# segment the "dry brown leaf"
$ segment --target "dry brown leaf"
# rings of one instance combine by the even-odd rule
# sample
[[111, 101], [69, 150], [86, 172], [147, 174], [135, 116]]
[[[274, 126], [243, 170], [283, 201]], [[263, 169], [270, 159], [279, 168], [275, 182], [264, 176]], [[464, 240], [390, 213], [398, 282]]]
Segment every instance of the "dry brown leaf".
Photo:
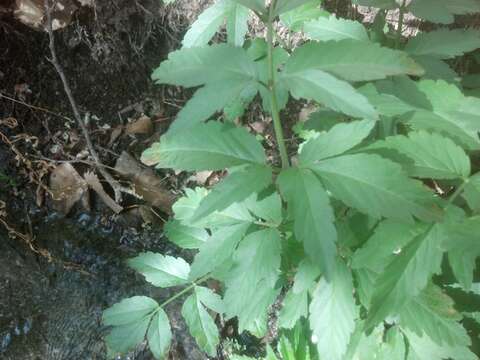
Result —
[[171, 213], [173, 204], [176, 197], [163, 187], [162, 180], [156, 175], [152, 169], [144, 167], [142, 164], [126, 152], [122, 152], [121, 156], [118, 159], [115, 168], [119, 174], [130, 180], [133, 184], [135, 193], [149, 204], [160, 209], [166, 213]]
[[92, 190], [94, 190], [104, 203], [117, 214], [123, 211], [123, 207], [118, 204], [106, 193], [97, 176], [97, 175], [91, 172], [85, 172], [84, 177], [85, 181]]
[[153, 124], [150, 118], [144, 115], [132, 122], [127, 124], [125, 130], [126, 133], [131, 135], [136, 134], [144, 134], [148, 135], [152, 133], [153, 131]]
[[88, 187], [85, 181], [70, 163], [65, 163], [57, 166], [50, 174], [50, 192], [52, 197], [53, 207], [56, 211], [60, 212], [66, 215], [69, 213], [74, 205], [85, 196], [88, 196]]

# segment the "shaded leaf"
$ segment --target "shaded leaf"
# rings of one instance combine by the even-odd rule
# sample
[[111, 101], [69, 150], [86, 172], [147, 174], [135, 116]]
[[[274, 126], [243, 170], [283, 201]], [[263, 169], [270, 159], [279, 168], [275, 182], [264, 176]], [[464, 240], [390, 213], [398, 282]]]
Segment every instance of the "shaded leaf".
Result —
[[335, 360], [342, 360], [346, 353], [350, 338], [355, 328], [355, 322], [357, 315], [353, 293], [353, 284], [351, 275], [348, 269], [343, 263], [339, 262], [336, 266], [332, 279], [329, 283], [323, 278], [319, 283], [313, 294], [313, 298], [310, 307], [310, 326], [316, 339], [315, 340], [320, 355], [328, 359]]
[[258, 193], [270, 185], [272, 181], [272, 171], [270, 167], [253, 165], [238, 171], [233, 172], [214, 187], [206, 197], [201, 201], [192, 218], [192, 222], [207, 216], [213, 212], [223, 210], [233, 203], [242, 201], [254, 193]]
[[337, 233], [334, 224], [334, 216], [328, 196], [321, 183], [310, 170], [294, 168], [289, 169], [282, 171], [278, 178], [278, 183], [281, 191], [288, 203], [289, 211], [293, 214], [294, 222], [294, 229], [296, 238], [302, 242], [307, 256], [309, 256], [313, 263], [319, 264], [328, 280], [332, 275], [335, 261]]
[[314, 69], [328, 72], [348, 81], [362, 81], [377, 80], [392, 76], [406, 74], [419, 76], [423, 74], [423, 70], [411, 59], [403, 52], [381, 47], [377, 44], [369, 42], [361, 42], [349, 39], [339, 41], [317, 42], [310, 42], [297, 48], [292, 55], [286, 65], [285, 69], [287, 73], [294, 73]]
[[219, 343], [219, 336], [218, 329], [214, 321], [205, 308], [195, 290], [194, 293], [187, 298], [184, 303], [182, 309], [182, 315], [184, 318], [191, 334], [195, 339], [201, 349], [211, 356], [215, 356], [217, 347]]
[[341, 123], [333, 127], [327, 132], [320, 133], [302, 145], [299, 157], [299, 161], [302, 166], [306, 166], [317, 161], [344, 153], [359, 144], [367, 137], [375, 126], [375, 122], [370, 120], [363, 120], [349, 123]]
[[155, 143], [142, 154], [142, 161], [148, 165], [154, 165], [158, 168], [171, 168], [179, 170], [219, 170], [233, 166], [251, 163], [265, 164], [265, 154], [262, 146], [253, 135], [249, 134], [244, 128], [237, 128], [231, 125], [210, 122], [205, 124], [198, 124], [186, 129], [162, 136], [159, 143]]
[[375, 155], [357, 154], [353, 155], [346, 155], [321, 161], [311, 167], [322, 180], [328, 190], [336, 197], [348, 205], [377, 218], [385, 217], [412, 222], [412, 215], [427, 220], [439, 217], [439, 212], [433, 204], [432, 195], [419, 181], [409, 179], [403, 172], [399, 165]]
[[157, 312], [153, 317], [147, 334], [148, 344], [151, 351], [156, 359], [164, 359], [168, 354], [172, 338], [172, 335], [169, 320], [164, 310], [160, 308]]

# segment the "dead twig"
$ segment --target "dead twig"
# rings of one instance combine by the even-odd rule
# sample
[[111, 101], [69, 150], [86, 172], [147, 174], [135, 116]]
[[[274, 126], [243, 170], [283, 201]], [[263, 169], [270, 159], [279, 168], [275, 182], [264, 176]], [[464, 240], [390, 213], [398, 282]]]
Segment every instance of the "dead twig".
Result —
[[58, 60], [55, 48], [55, 42], [52, 25], [52, 11], [56, 3], [51, 4], [51, 0], [44, 0], [47, 23], [47, 30], [49, 37], [49, 45], [51, 56], [49, 60], [55, 68], [62, 81], [65, 92], [66, 93], [73, 111], [74, 117], [80, 128], [85, 139], [89, 152], [93, 159], [97, 169], [111, 186], [115, 194], [115, 200], [117, 203], [121, 201], [122, 196], [121, 191], [121, 187], [117, 181], [113, 178], [111, 174], [107, 172], [101, 162], [92, 142], [87, 128], [81, 116], [76, 102], [74, 98], [68, 81], [63, 70], [63, 69]]

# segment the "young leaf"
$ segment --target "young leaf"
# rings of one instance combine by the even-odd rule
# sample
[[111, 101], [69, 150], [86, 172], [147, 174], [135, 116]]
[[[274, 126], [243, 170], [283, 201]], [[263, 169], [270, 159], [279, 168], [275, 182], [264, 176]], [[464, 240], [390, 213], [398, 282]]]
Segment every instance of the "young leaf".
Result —
[[389, 76], [406, 74], [420, 76], [423, 74], [423, 70], [411, 59], [403, 52], [381, 47], [377, 44], [369, 42], [361, 42], [349, 39], [339, 41], [319, 42], [321, 43], [311, 42], [297, 48], [292, 55], [286, 65], [285, 69], [287, 73], [292, 73], [301, 72], [310, 69], [314, 69], [328, 72], [348, 81], [366, 81], [383, 79]]
[[349, 83], [338, 79], [331, 75], [321, 70], [315, 69], [303, 69], [295, 71], [288, 70], [281, 75], [280, 82], [289, 89], [293, 97], [317, 101], [334, 110], [354, 117], [376, 119], [379, 115], [365, 97], [357, 92]]
[[357, 315], [353, 293], [353, 284], [350, 272], [346, 265], [340, 262], [336, 266], [332, 279], [328, 283], [323, 277], [320, 281], [313, 294], [313, 298], [310, 307], [310, 315], [309, 319], [319, 354], [323, 357], [333, 360], [342, 360], [346, 352], [352, 334], [355, 328], [355, 322]]
[[278, 322], [279, 327], [288, 329], [292, 329], [300, 318], [303, 317], [307, 318], [308, 314], [308, 292], [306, 291], [296, 294], [291, 288], [287, 293], [283, 301], [283, 306], [280, 312]]
[[199, 219], [208, 216], [213, 212], [223, 210], [233, 203], [242, 201], [254, 193], [258, 193], [267, 187], [272, 183], [272, 171], [270, 167], [264, 166], [252, 165], [238, 171], [233, 172], [214, 187], [211, 191], [201, 202], [194, 214], [192, 218], [194, 222]]
[[248, 31], [248, 27], [249, 11], [245, 6], [238, 4], [231, 4], [230, 9], [227, 16], [227, 24], [226, 26], [228, 43], [234, 46], [240, 47], [243, 46], [245, 40], [245, 36]]
[[205, 308], [200, 299], [196, 290], [194, 293], [187, 298], [184, 303], [182, 309], [182, 315], [184, 318], [191, 334], [195, 339], [201, 349], [211, 356], [215, 356], [217, 347], [219, 343], [219, 336], [218, 329], [214, 321]]
[[306, 22], [304, 26], [304, 32], [310, 39], [321, 41], [327, 41], [332, 40], [337, 41], [347, 39], [351, 39], [361, 41], [368, 41], [369, 39], [366, 29], [360, 22], [338, 18], [334, 14], [329, 17], [321, 17], [312, 21]]
[[422, 290], [426, 287], [431, 277], [435, 274], [440, 272], [440, 267], [443, 256], [443, 250], [441, 246], [444, 235], [444, 230], [441, 225], [436, 224], [430, 227], [428, 231], [423, 234], [418, 236], [415, 240], [406, 246], [385, 269], [375, 283], [375, 288], [366, 325], [367, 329], [372, 328], [382, 321], [389, 315], [399, 312], [403, 306], [409, 301], [420, 294]]
[[410, 133], [407, 137], [401, 135], [386, 138], [386, 140], [375, 143], [369, 148], [386, 148], [395, 150], [407, 156], [414, 161], [412, 166], [407, 165], [408, 172], [411, 176], [422, 178], [447, 179], [468, 178], [471, 171], [470, 159], [463, 149], [457, 145], [451, 140], [438, 134], [422, 131]]
[[216, 231], [206, 243], [201, 247], [192, 264], [191, 268], [190, 279], [195, 280], [212, 271], [217, 267], [221, 265], [231, 257], [236, 247], [244, 236], [250, 224], [240, 224], [222, 228]]
[[451, 346], [470, 346], [471, 341], [465, 329], [459, 322], [463, 318], [453, 307], [454, 304], [452, 299], [442, 292], [441, 288], [431, 284], [421, 292], [421, 294], [408, 302], [401, 310], [399, 315], [400, 319], [399, 323], [402, 328], [407, 328], [419, 335], [425, 334], [438, 344], [441, 345], [445, 343]]
[[309, 167], [322, 179], [326, 187], [333, 195], [344, 203], [376, 218], [385, 217], [396, 219], [413, 223], [412, 215], [425, 220], [439, 218], [438, 212], [433, 204], [431, 193], [418, 181], [409, 179], [403, 172], [399, 165], [375, 155], [356, 154], [354, 155], [345, 155], [335, 158], [326, 159]]
[[298, 240], [302, 241], [306, 253], [315, 264], [319, 263], [327, 279], [330, 280], [334, 269], [335, 261], [337, 233], [334, 224], [334, 215], [330, 203], [329, 198], [320, 181], [311, 171], [305, 169], [292, 168], [282, 171], [278, 178], [278, 183], [281, 191], [288, 203], [289, 211], [293, 214], [295, 234]]
[[440, 29], [432, 32], [421, 33], [408, 41], [405, 50], [412, 55], [418, 56], [427, 55], [434, 56], [443, 59], [448, 59], [456, 57], [472, 51], [480, 47], [480, 32], [472, 29], [464, 30], [460, 29], [454, 30], [444, 29]]
[[186, 103], [169, 129], [170, 134], [174, 131], [187, 129], [195, 125], [211, 118], [214, 114], [227, 106], [234, 100], [238, 99], [245, 90], [257, 85], [254, 81], [247, 79], [233, 79], [226, 82], [220, 82], [210, 83], [198, 89], [190, 100]]
[[187, 226], [183, 225], [180, 221], [176, 220], [171, 220], [165, 224], [164, 229], [169, 240], [174, 243], [178, 246], [185, 249], [197, 249], [208, 240], [209, 236], [206, 230]]
[[233, 166], [252, 163], [265, 164], [265, 154], [262, 146], [253, 135], [249, 134], [244, 128], [237, 128], [231, 125], [214, 122], [203, 124], [198, 124], [193, 127], [162, 136], [160, 142], [154, 144], [142, 154], [142, 161], [148, 165], [155, 165], [159, 168], [171, 168], [179, 170], [195, 171], [210, 170], [218, 170]]
[[218, 0], [211, 6], [201, 13], [196, 21], [192, 25], [185, 35], [182, 43], [184, 48], [201, 47], [207, 45], [219, 28], [224, 22], [224, 20], [230, 7], [229, 1], [225, 0]]
[[251, 327], [257, 319], [265, 317], [268, 307], [273, 303], [280, 290], [275, 289], [275, 284], [278, 278], [280, 265], [280, 243], [281, 239], [278, 230], [271, 228], [254, 232], [246, 236], [240, 244], [233, 257], [234, 264], [228, 275], [226, 282], [226, 290], [224, 298], [227, 318], [238, 317], [240, 332], [247, 328]]
[[327, 132], [320, 133], [302, 145], [300, 154], [299, 161], [302, 166], [307, 166], [307, 165], [323, 159], [339, 155], [349, 150], [359, 144], [367, 137], [375, 126], [375, 122], [370, 120], [362, 120], [349, 123], [341, 123], [333, 127]]
[[151, 351], [156, 359], [160, 360], [165, 358], [168, 354], [172, 338], [172, 335], [169, 321], [167, 315], [163, 309], [159, 308], [156, 313], [153, 317], [147, 334], [148, 344]]
[[225, 44], [219, 44], [206, 47], [196, 48], [186, 48], [170, 53], [168, 59], [162, 63], [152, 74], [152, 79], [158, 84], [165, 84], [178, 85], [188, 87], [200, 86], [208, 83], [227, 82], [232, 80], [253, 79], [256, 77], [256, 70], [254, 62], [250, 60], [243, 48], [233, 46]]
[[188, 283], [188, 278], [190, 270], [190, 265], [181, 258], [175, 258], [171, 256], [158, 254], [159, 253], [146, 252], [128, 261], [128, 265], [143, 275], [144, 275], [146, 280], [155, 286], [160, 287], [168, 287], [182, 285]]

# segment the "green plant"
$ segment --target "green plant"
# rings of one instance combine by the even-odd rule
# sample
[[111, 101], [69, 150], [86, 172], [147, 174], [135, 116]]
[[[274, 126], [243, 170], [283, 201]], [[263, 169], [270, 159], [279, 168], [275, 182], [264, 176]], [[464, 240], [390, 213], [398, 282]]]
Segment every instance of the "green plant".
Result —
[[[146, 338], [155, 357], [161, 359], [167, 354], [172, 335], [164, 306], [188, 293], [181, 313], [201, 349], [213, 357], [220, 339], [212, 313], [229, 318], [238, 317], [238, 327], [260, 337], [265, 336], [270, 306], [280, 297], [283, 306], [277, 318], [280, 329], [295, 329], [305, 320], [309, 325], [300, 338], [312, 342], [316, 351], [306, 357], [326, 359], [476, 359], [462, 318], [478, 319], [478, 307], [461, 312], [452, 299], [459, 291], [464, 297], [479, 293], [474, 273], [480, 250], [480, 174], [473, 175], [470, 157], [480, 150], [480, 99], [462, 93], [462, 78], [447, 61], [480, 48], [480, 36], [477, 30], [438, 30], [422, 33], [404, 43], [401, 32], [406, 11], [433, 22], [452, 23], [454, 15], [480, 11], [477, 1], [417, 0], [399, 3], [393, 0], [355, 0], [359, 5], [378, 6], [381, 10], [370, 29], [355, 21], [340, 19], [319, 9], [319, 0], [274, 0], [266, 7], [263, 0], [220, 0], [203, 13], [185, 36], [182, 49], [174, 52], [152, 73], [156, 83], [198, 88], [165, 135], [142, 155], [144, 163], [181, 171], [228, 170], [228, 175], [210, 190], [189, 188], [173, 208], [175, 216], [165, 227], [170, 240], [182, 248], [199, 250], [191, 264], [180, 258], [145, 252], [128, 263], [157, 287], [185, 286], [177, 295], [161, 304], [147, 297], [127, 298], [104, 312], [104, 324], [113, 327], [106, 341], [113, 352], [126, 352]], [[279, 152], [271, 164], [257, 138], [235, 123], [258, 93], [272, 120]], [[306, 122], [294, 125], [297, 137], [304, 140], [295, 156], [284, 140], [281, 113], [290, 96], [320, 105]], [[279, 20], [292, 31], [302, 31], [309, 40], [292, 51], [276, 45], [275, 23]], [[247, 8], [265, 23], [268, 36], [244, 42], [249, 12]], [[227, 44], [208, 44], [220, 25], [226, 21]], [[399, 7], [400, 17], [398, 29], [388, 28], [385, 12]], [[208, 279], [216, 279], [222, 284], [221, 295], [202, 285]], [[207, 121], [221, 110], [221, 121]], [[291, 360], [292, 356], [280, 349], [282, 360]], [[278, 357], [269, 348], [267, 360]]]

